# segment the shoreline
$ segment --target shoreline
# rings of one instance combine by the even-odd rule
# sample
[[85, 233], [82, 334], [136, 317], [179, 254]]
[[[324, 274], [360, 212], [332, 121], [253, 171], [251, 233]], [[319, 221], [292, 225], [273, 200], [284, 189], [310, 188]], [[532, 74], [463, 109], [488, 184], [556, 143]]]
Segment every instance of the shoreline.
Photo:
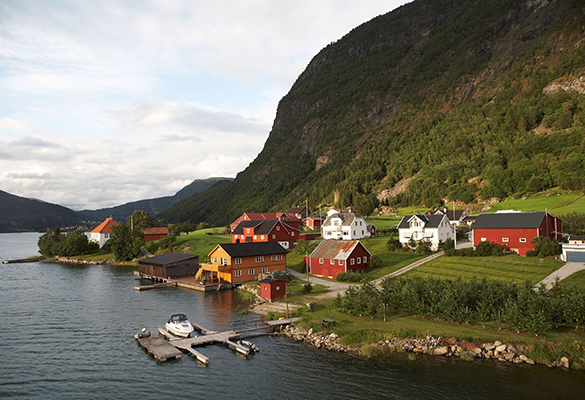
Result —
[[402, 352], [409, 353], [409, 357], [421, 354], [436, 356], [453, 357], [465, 361], [472, 361], [476, 359], [483, 359], [522, 365], [534, 365], [538, 364], [547, 365], [551, 368], [556, 367], [569, 370], [571, 366], [570, 360], [564, 356], [559, 359], [547, 364], [540, 363], [527, 356], [528, 349], [526, 345], [505, 343], [499, 341], [477, 344], [464, 341], [458, 341], [454, 338], [435, 338], [429, 335], [425, 339], [403, 338], [393, 338], [381, 340], [376, 343], [365, 343], [359, 348], [341, 344], [337, 333], [313, 332], [312, 328], [307, 331], [297, 326], [289, 326], [282, 331], [283, 335], [293, 340], [308, 343], [319, 349], [363, 356], [368, 358], [377, 357], [382, 357], [395, 352]]

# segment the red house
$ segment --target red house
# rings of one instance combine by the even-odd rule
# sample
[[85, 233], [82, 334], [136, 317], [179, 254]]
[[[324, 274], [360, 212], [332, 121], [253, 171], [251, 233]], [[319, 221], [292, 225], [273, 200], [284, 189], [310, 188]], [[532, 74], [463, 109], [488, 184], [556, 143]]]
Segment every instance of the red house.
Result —
[[353, 241], [323, 240], [305, 261], [308, 265], [311, 274], [324, 277], [336, 278], [339, 273], [343, 272], [354, 271], [358, 269], [367, 269], [367, 264], [371, 258], [369, 251], [358, 241]]
[[312, 230], [319, 229], [323, 223], [324, 219], [322, 216], [312, 216], [305, 219], [305, 225]]
[[499, 212], [488, 214], [480, 214], [473, 225], [473, 244], [475, 248], [481, 241], [487, 241], [507, 246], [512, 250], [525, 257], [527, 251], [534, 249], [534, 245], [530, 241], [536, 237], [548, 237], [551, 239], [559, 239], [562, 235], [562, 221], [556, 217], [544, 212], [529, 212], [525, 213], [517, 212]]
[[283, 280], [268, 278], [260, 281], [260, 296], [265, 299], [272, 300], [285, 297], [285, 292], [286, 288], [285, 283]]
[[241, 221], [238, 225], [232, 232], [232, 243], [250, 243], [276, 241], [286, 249], [292, 248], [300, 238], [300, 231], [298, 227], [294, 227], [280, 220], [261, 220], [259, 221]]
[[286, 223], [294, 228], [299, 229], [301, 221], [294, 213], [281, 213], [245, 213], [233, 222], [230, 225], [232, 232], [242, 221], [257, 221], [274, 220], [278, 220]]
[[146, 228], [141, 228], [142, 233], [143, 231], [145, 242], [148, 242], [154, 240], [158, 240], [169, 235], [169, 232], [167, 227], [147, 227], [149, 228], [144, 227]]

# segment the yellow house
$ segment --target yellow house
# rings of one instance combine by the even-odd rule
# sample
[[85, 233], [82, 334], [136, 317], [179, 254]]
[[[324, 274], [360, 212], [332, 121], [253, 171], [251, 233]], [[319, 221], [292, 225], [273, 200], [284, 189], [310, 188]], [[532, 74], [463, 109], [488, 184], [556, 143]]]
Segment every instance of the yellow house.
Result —
[[255, 243], [241, 243], [219, 244], [207, 255], [211, 258], [209, 263], [200, 264], [200, 269], [197, 274], [196, 279], [205, 283], [218, 283], [222, 281], [230, 283], [239, 283], [249, 281], [256, 280], [259, 274], [275, 271], [286, 271], [286, 257], [287, 251], [278, 242], [257, 242]]

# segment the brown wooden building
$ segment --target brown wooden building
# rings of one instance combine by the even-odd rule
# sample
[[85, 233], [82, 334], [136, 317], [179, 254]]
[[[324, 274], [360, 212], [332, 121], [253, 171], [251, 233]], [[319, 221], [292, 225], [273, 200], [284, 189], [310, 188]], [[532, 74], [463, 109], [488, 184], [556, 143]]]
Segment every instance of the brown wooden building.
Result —
[[199, 269], [199, 255], [176, 253], [170, 253], [144, 259], [138, 261], [140, 277], [141, 276], [163, 279], [170, 279], [197, 275], [196, 274]]

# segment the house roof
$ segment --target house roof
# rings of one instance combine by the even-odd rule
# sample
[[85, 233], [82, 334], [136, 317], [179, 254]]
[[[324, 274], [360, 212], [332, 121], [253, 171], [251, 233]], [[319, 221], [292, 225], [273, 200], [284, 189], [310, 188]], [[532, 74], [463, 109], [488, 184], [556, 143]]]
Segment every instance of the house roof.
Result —
[[111, 228], [118, 225], [118, 223], [110, 217], [109, 217], [94, 229], [90, 232], [93, 233], [112, 233]]
[[162, 266], [169, 264], [171, 264], [182, 261], [193, 259], [198, 259], [199, 255], [188, 254], [178, 253], [168, 253], [162, 255], [151, 257], [145, 259], [139, 260], [139, 264], [157, 265]]
[[398, 229], [409, 229], [410, 227], [409, 221], [413, 218], [416, 217], [423, 221], [425, 224], [425, 228], [438, 228], [445, 215], [443, 214], [438, 215], [407, 215], [403, 216], [398, 226]]
[[278, 213], [244, 213], [234, 221], [233, 221], [231, 225], [237, 225], [242, 222], [245, 216], [250, 221], [273, 220], [296, 221], [300, 221], [300, 219], [296, 217], [294, 213], [289, 212], [285, 213], [280, 212]]
[[342, 222], [341, 226], [349, 226], [359, 215], [349, 212], [342, 212], [334, 214], [333, 214], [327, 217], [323, 223], [323, 227], [331, 226], [332, 224], [332, 220], [336, 218], [341, 218]]
[[[253, 243], [234, 243], [220, 244], [215, 248], [220, 247], [226, 251], [230, 257], [241, 257], [262, 255], [285, 254], [288, 252], [277, 242], [255, 242]], [[208, 254], [211, 255], [215, 250], [215, 249]]]
[[301, 213], [307, 210], [308, 209], [304, 206], [302, 207], [291, 207], [288, 211], [288, 213]]
[[259, 235], [265, 234], [269, 234], [273, 230], [276, 225], [280, 225], [288, 232], [292, 230], [300, 231], [300, 229], [294, 228], [287, 224], [281, 221], [277, 220], [268, 220], [266, 221], [244, 221], [240, 222], [236, 228], [232, 232], [232, 234], [244, 234], [244, 229], [249, 227], [254, 228], [254, 234]]
[[321, 242], [313, 252], [311, 253], [310, 258], [317, 258], [341, 260], [346, 260], [358, 246], [361, 246], [364, 250], [370, 254], [368, 250], [358, 241], [353, 241], [349, 240], [345, 241], [327, 240]]
[[276, 282], [285, 282], [279, 279], [270, 278], [266, 278], [264, 279], [259, 281], [259, 283], [270, 284]]
[[145, 235], [164, 234], [168, 235], [169, 231], [167, 227], [143, 227], [145, 228], [141, 228], [141, 230]]
[[499, 229], [522, 228], [538, 228], [541, 224], [545, 216], [546, 212], [531, 212], [519, 213], [513, 212], [515, 213], [492, 213], [480, 214], [473, 225], [473, 229]]
[[442, 214], [447, 215], [448, 219], [451, 221], [459, 220], [460, 219], [462, 215], [466, 210], [461, 210], [457, 209], [455, 210], [449, 209], [445, 209], [447, 210], [439, 210], [434, 214]]

